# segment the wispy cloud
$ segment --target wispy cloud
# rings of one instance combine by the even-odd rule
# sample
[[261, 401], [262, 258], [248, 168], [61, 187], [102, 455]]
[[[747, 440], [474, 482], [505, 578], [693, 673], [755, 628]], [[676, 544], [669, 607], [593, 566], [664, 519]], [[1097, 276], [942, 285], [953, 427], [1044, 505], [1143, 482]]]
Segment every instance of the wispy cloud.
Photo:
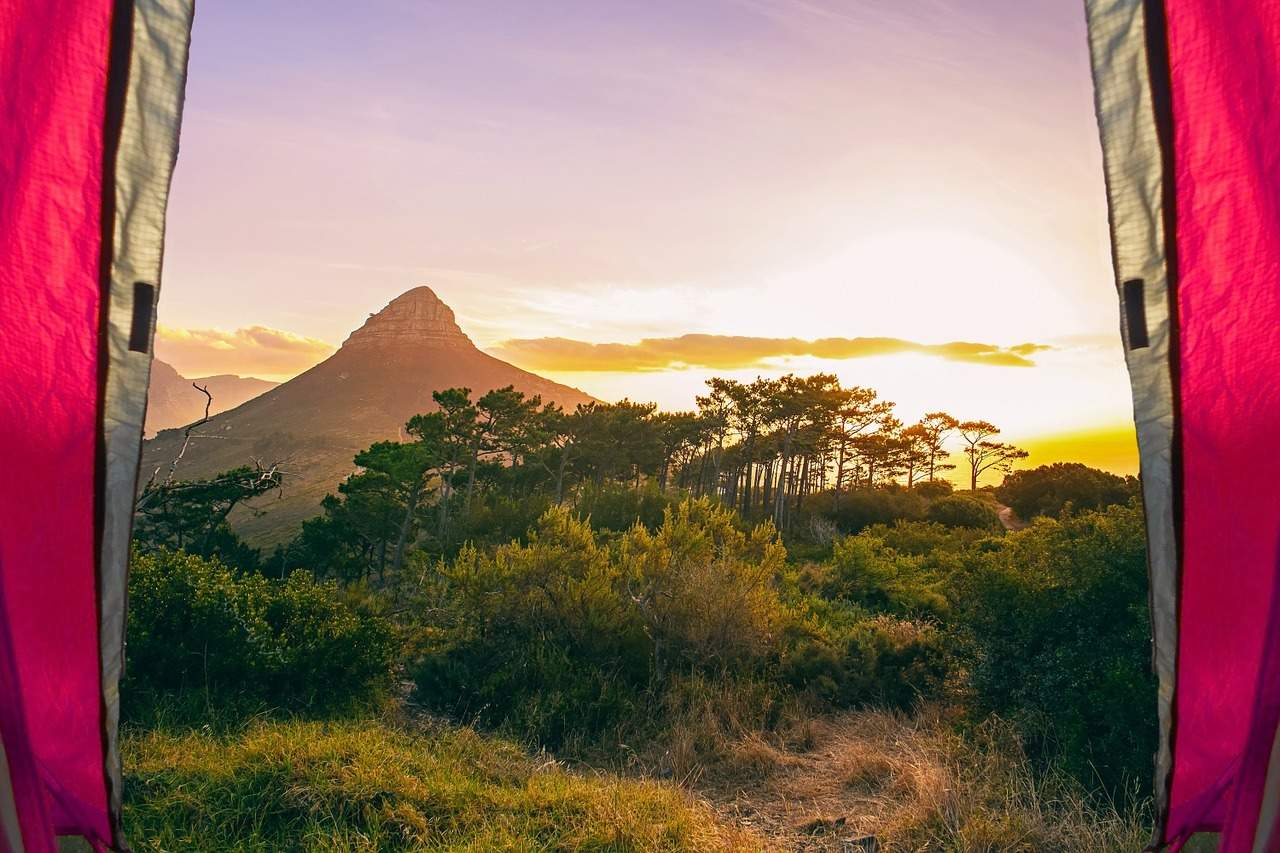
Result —
[[928, 344], [890, 337], [821, 338], [817, 339], [750, 337], [703, 334], [687, 334], [679, 337], [647, 338], [634, 343], [593, 343], [557, 337], [509, 340], [491, 349], [492, 353], [528, 369], [552, 371], [648, 372], [695, 367], [729, 370], [762, 366], [770, 359], [804, 356], [835, 360], [902, 354], [919, 354], [956, 362], [1006, 367], [1033, 367], [1032, 354], [1052, 348], [1046, 344], [1026, 343], [1011, 347], [971, 342]]
[[157, 357], [172, 364], [183, 374], [193, 376], [228, 373], [272, 377], [293, 375], [309, 368], [332, 353], [335, 348], [325, 341], [263, 326], [251, 326], [229, 331], [214, 329], [186, 329], [161, 326], [157, 331], [156, 348]]

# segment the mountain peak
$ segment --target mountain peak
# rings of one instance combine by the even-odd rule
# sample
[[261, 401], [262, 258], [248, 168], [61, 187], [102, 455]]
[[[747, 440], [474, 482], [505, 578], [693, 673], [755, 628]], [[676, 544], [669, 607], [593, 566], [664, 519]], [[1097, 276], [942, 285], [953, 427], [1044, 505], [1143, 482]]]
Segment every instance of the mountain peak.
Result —
[[343, 345], [344, 349], [411, 343], [442, 348], [473, 348], [474, 345], [457, 324], [453, 311], [428, 286], [419, 286], [409, 290], [394, 299], [380, 311], [370, 316], [362, 326], [351, 334]]
[[[183, 457], [179, 477], [204, 478], [241, 466], [250, 458], [291, 460], [288, 488], [258, 511], [239, 508], [230, 516], [235, 529], [257, 544], [276, 544], [295, 536], [303, 521], [323, 511], [318, 500], [354, 471], [353, 456], [378, 441], [404, 441], [403, 425], [414, 415], [438, 410], [433, 392], [468, 387], [475, 399], [494, 389], [509, 387], [572, 411], [576, 405], [593, 401], [587, 394], [520, 369], [476, 348], [458, 326], [453, 313], [429, 287], [417, 287], [397, 297], [350, 335], [343, 347], [324, 361], [279, 386], [211, 419], [201, 432], [234, 440], [193, 442]], [[146, 445], [145, 470], [168, 464], [182, 450], [182, 430], [166, 430]], [[205, 397], [173, 371], [169, 372], [179, 391], [199, 409], [174, 423], [189, 423], [202, 416]], [[216, 406], [232, 394], [212, 388]], [[152, 390], [153, 409], [161, 396]], [[158, 367], [152, 379], [166, 371]]]

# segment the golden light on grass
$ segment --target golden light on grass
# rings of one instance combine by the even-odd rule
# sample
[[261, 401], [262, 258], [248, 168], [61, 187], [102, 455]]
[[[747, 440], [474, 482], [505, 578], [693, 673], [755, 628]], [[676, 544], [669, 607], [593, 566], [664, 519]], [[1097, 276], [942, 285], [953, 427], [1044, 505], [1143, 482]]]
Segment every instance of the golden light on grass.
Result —
[[766, 849], [762, 839], [717, 820], [707, 807], [674, 785], [623, 778], [607, 773], [577, 774], [545, 756], [531, 756], [513, 744], [463, 728], [438, 728], [367, 719], [326, 722], [253, 722], [241, 730], [219, 735], [207, 731], [130, 733], [124, 740], [127, 832], [136, 850], [214, 851], [227, 849], [436, 851], [501, 850], [753, 851]]

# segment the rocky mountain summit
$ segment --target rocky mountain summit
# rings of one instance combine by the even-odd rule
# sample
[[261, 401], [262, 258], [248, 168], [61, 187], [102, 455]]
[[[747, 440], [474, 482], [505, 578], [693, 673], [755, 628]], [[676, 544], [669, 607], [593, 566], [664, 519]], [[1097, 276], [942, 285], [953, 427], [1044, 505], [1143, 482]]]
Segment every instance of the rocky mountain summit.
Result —
[[[493, 389], [508, 386], [570, 409], [594, 399], [583, 392], [530, 373], [479, 350], [457, 324], [453, 311], [427, 286], [409, 289], [363, 323], [332, 356], [300, 375], [235, 408], [215, 416], [197, 430], [177, 472], [179, 477], [202, 478], [259, 460], [267, 464], [279, 462], [285, 475], [283, 488], [261, 499], [257, 506], [233, 513], [230, 520], [239, 532], [255, 544], [273, 544], [290, 538], [306, 518], [319, 514], [322, 497], [355, 470], [353, 455], [377, 441], [403, 439], [402, 427], [412, 415], [436, 409], [432, 392], [452, 387], [467, 387], [475, 398]], [[143, 481], [157, 466], [169, 464], [183, 443], [180, 429], [162, 431], [143, 447]]]
[[408, 291], [393, 300], [381, 311], [370, 316], [362, 326], [351, 333], [342, 346], [346, 349], [379, 348], [404, 344], [452, 349], [474, 349], [474, 344], [458, 325], [453, 312], [429, 287], [419, 286]]

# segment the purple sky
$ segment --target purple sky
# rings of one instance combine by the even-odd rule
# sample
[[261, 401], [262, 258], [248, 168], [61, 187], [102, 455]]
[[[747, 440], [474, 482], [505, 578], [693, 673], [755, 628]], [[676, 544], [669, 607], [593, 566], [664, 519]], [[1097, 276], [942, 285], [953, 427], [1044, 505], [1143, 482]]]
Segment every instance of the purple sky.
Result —
[[[1114, 422], [1129, 416], [1106, 243], [1105, 212], [1081, 7], [1059, 0], [837, 2], [833, 0], [452, 0], [448, 2], [218, 2], [200, 4], [194, 32], [186, 118], [171, 210], [161, 322], [171, 330], [217, 331], [234, 344], [237, 328], [259, 325], [336, 346], [365, 316], [414, 284], [431, 284], [481, 346], [550, 336], [609, 343], [699, 333], [788, 337], [893, 336], [920, 342], [1056, 343], [1057, 351], [1033, 370], [982, 368], [1010, 397], [982, 403], [1011, 417], [1032, 387], [1057, 400], [1068, 390], [1087, 401], [1071, 409], [1081, 423]], [[567, 376], [602, 397], [623, 389], [676, 406], [705, 376], [679, 369], [660, 376]], [[939, 399], [960, 375], [909, 369], [916, 361], [844, 364], [883, 384], [916, 375], [912, 389], [882, 388], [889, 397]], [[1022, 427], [1043, 432], [1054, 419], [1046, 414]]]

